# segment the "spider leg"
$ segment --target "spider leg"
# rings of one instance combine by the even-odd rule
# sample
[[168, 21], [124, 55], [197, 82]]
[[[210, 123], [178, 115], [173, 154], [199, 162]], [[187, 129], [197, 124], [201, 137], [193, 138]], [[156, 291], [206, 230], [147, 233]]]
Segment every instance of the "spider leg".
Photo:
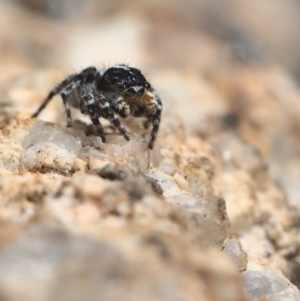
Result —
[[[85, 82], [90, 82], [94, 81], [98, 74], [97, 75], [98, 70], [94, 67], [88, 67], [78, 74], [73, 74], [69, 76], [55, 87], [54, 89], [50, 91], [48, 95], [38, 109], [33, 115], [32, 113], [32, 118], [36, 117], [41, 113], [51, 100], [54, 96], [60, 93], [69, 86], [72, 82], [76, 82], [79, 81], [80, 83]], [[64, 103], [65, 105], [65, 101], [64, 99]]]
[[161, 119], [162, 106], [162, 102], [161, 101], [154, 89], [152, 87], [151, 91], [155, 97], [156, 102], [157, 104], [157, 108], [156, 112], [151, 119], [152, 121], [153, 127], [150, 138], [149, 144], [149, 148], [152, 149], [153, 149], [154, 143], [156, 139], [159, 128], [160, 123]]
[[72, 125], [72, 119], [70, 105], [68, 99], [70, 95], [71, 95], [74, 90], [80, 86], [81, 82], [79, 80], [77, 81], [72, 83], [64, 89], [62, 93], [61, 92], [61, 96], [63, 100], [64, 105], [67, 115], [67, 127], [71, 127]]
[[99, 120], [99, 116], [97, 108], [95, 102], [94, 94], [90, 92], [84, 92], [86, 93], [82, 94], [83, 104], [85, 107], [84, 111], [88, 114], [97, 132], [101, 138], [103, 143], [107, 142], [106, 141], [105, 134], [102, 126]]
[[75, 80], [77, 76], [77, 74], [73, 74], [69, 76], [64, 80], [60, 83], [52, 90], [50, 92], [38, 109], [33, 115], [32, 113], [32, 118], [37, 117], [44, 109], [48, 104], [53, 97], [58, 94]]
[[122, 99], [121, 99], [115, 104], [113, 104], [114, 110], [123, 118], [125, 118], [129, 116], [130, 114], [130, 106]]
[[99, 107], [101, 111], [101, 116], [104, 118], [108, 119], [118, 130], [124, 137], [128, 142], [130, 139], [130, 138], [129, 134], [124, 126], [120, 121], [118, 117], [115, 113], [110, 106], [109, 102], [107, 100], [103, 95], [100, 95], [96, 97]]

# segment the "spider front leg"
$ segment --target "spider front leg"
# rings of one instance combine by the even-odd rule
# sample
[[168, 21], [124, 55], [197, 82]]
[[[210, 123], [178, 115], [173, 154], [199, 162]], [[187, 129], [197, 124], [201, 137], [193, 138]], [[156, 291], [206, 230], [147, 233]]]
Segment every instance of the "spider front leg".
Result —
[[103, 95], [100, 95], [96, 97], [96, 98], [99, 108], [102, 117], [107, 119], [114, 125], [127, 141], [131, 140], [129, 134], [124, 126], [120, 121], [118, 117], [110, 106], [109, 102], [107, 100]]
[[81, 112], [83, 113], [87, 113], [89, 116], [97, 132], [102, 140], [103, 143], [107, 142], [106, 141], [105, 134], [102, 126], [100, 121], [99, 120], [98, 109], [96, 104], [94, 95], [91, 93], [85, 93], [80, 97], [82, 97], [83, 103], [81, 107]]
[[157, 104], [155, 113], [151, 119], [149, 119], [149, 121], [151, 120], [153, 125], [152, 131], [150, 136], [149, 147], [151, 149], [153, 149], [154, 143], [156, 139], [160, 124], [161, 118], [162, 107], [162, 103], [160, 99], [154, 90], [151, 91], [155, 97], [156, 103]]

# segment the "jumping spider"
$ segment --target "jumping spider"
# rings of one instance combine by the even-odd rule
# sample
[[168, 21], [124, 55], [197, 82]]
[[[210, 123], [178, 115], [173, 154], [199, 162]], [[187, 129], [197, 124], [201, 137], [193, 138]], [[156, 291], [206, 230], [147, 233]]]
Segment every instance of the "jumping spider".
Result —
[[156, 92], [147, 81], [140, 70], [128, 66], [123, 64], [119, 64], [106, 70], [99, 70], [94, 67], [89, 67], [77, 74], [73, 74], [69, 76], [55, 87], [48, 95], [36, 112], [31, 117], [37, 117], [55, 95], [60, 93], [64, 104], [67, 115], [67, 127], [72, 127], [72, 119], [70, 105], [76, 108], [80, 108], [81, 114], [88, 114], [96, 130], [103, 142], [106, 142], [104, 130], [99, 120], [100, 117], [107, 119], [113, 124], [124, 137], [128, 141], [130, 137], [126, 129], [119, 119], [118, 115], [123, 118], [131, 115], [135, 117], [146, 117], [144, 124], [146, 130], [151, 122], [153, 126], [148, 147], [152, 150], [157, 134], [161, 119], [162, 103]]

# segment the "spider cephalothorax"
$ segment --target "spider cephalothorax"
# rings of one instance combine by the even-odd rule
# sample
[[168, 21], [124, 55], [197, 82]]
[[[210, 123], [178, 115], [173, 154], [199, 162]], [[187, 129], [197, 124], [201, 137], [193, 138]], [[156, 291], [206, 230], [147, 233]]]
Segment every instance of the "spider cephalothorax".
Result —
[[[145, 127], [152, 123], [153, 126], [149, 143], [149, 148], [153, 148], [154, 142], [156, 138], [160, 122], [162, 107], [161, 101], [157, 94], [138, 69], [121, 64], [104, 70], [99, 70], [94, 67], [90, 67], [77, 74], [72, 74], [54, 88], [49, 94], [37, 111], [31, 117], [37, 117], [41, 111], [45, 108], [49, 101], [57, 94], [61, 94], [67, 115], [67, 126], [71, 128], [72, 124], [70, 105], [80, 109], [83, 114], [88, 114], [103, 142], [106, 141], [103, 129], [99, 119], [101, 117], [108, 119], [113, 123], [126, 140], [130, 140], [129, 134], [124, 126], [120, 121], [118, 115], [124, 118], [130, 115], [137, 117], [146, 117]], [[72, 101], [68, 100], [73, 94]], [[79, 93], [74, 94], [75, 90]]]
[[108, 69], [99, 80], [98, 87], [101, 90], [113, 91], [120, 94], [125, 97], [131, 97], [137, 92], [135, 88], [139, 88], [139, 91], [143, 91], [137, 96], [142, 96], [143, 92], [144, 92], [145, 88], [150, 88], [150, 85], [142, 74], [138, 69], [126, 66], [127, 65], [119, 65]]

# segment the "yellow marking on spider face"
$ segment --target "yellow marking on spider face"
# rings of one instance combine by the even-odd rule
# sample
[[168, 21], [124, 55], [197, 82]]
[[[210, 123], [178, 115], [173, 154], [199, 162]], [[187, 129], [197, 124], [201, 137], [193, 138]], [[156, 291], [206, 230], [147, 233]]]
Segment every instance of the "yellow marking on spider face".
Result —
[[145, 111], [145, 115], [154, 115], [157, 109], [157, 104], [153, 94], [149, 91], [145, 91], [144, 95], [141, 97], [133, 97], [130, 99], [128, 99], [128, 103], [130, 103], [130, 106], [135, 109], [141, 109], [141, 108]]

